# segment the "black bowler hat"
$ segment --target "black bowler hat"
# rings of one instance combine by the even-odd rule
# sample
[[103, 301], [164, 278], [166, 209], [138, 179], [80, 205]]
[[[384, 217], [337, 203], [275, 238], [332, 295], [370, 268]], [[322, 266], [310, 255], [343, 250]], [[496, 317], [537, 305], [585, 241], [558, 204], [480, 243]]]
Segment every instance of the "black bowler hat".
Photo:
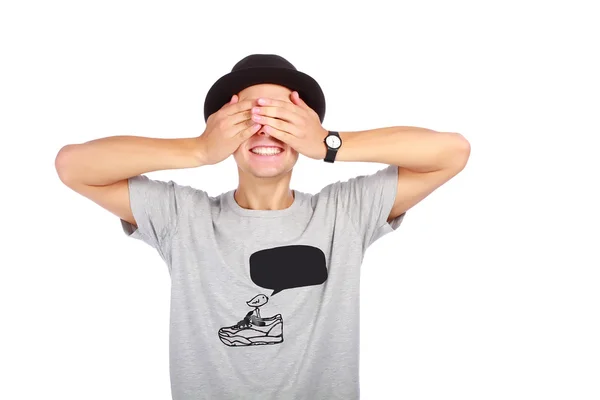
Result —
[[253, 54], [244, 58], [234, 65], [231, 72], [218, 79], [209, 90], [206, 96], [204, 106], [204, 117], [206, 122], [209, 116], [220, 109], [231, 100], [231, 96], [252, 85], [267, 83], [277, 84], [298, 92], [302, 100], [318, 114], [322, 124], [325, 114], [325, 97], [320, 85], [311, 76], [299, 71], [287, 60], [279, 55], [271, 54]]

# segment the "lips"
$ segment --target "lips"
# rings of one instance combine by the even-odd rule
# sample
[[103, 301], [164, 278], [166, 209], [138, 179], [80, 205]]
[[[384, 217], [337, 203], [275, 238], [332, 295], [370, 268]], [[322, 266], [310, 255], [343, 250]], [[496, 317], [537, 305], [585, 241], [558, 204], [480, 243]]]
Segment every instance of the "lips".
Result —
[[249, 150], [251, 150], [257, 147], [269, 147], [278, 148], [282, 150], [284, 150], [284, 148], [280, 146], [271, 144], [259, 144], [257, 145], [251, 146]]
[[[251, 159], [264, 161], [265, 160], [273, 161], [275, 160], [279, 160], [284, 156], [285, 150], [278, 146], [274, 146], [268, 145], [270, 146], [254, 146], [248, 150], [250, 154], [249, 156]], [[256, 147], [261, 147], [271, 149], [266, 151], [252, 150], [258, 148]]]

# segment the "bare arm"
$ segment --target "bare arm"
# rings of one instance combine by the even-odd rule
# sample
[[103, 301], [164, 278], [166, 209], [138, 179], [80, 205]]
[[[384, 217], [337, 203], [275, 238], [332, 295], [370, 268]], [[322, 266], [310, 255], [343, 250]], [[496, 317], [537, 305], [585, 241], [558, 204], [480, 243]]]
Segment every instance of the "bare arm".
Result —
[[[398, 171], [397, 190], [394, 203], [388, 217], [388, 223], [405, 212], [464, 169], [470, 156], [471, 147], [467, 139], [457, 132], [440, 132], [429, 129], [411, 126], [393, 126], [381, 128], [356, 131], [338, 132], [343, 144], [336, 154], [336, 161], [376, 162], [396, 166]], [[261, 98], [259, 104], [266, 107], [256, 107], [253, 111], [253, 119], [265, 124], [265, 132], [288, 144], [302, 154], [318, 160], [324, 160], [327, 150], [322, 140], [328, 135], [328, 130], [322, 126], [318, 115], [294, 91], [289, 95], [293, 104], [277, 99]]]
[[112, 136], [78, 144], [69, 144], [60, 149], [55, 160], [55, 167], [61, 181], [68, 187], [91, 200], [126, 221], [136, 225], [130, 206], [127, 179], [140, 174], [160, 170], [190, 168], [204, 165], [203, 154], [204, 145], [199, 138], [166, 139], [131, 136]]
[[396, 199], [388, 220], [389, 221], [400, 215], [418, 203], [442, 185], [459, 173], [466, 165], [470, 155], [470, 144], [461, 134], [453, 132], [440, 132], [429, 129], [409, 126], [395, 126], [383, 128], [361, 131], [339, 133], [344, 143], [338, 152], [336, 159], [342, 161], [378, 162], [398, 166], [398, 185]]
[[258, 131], [260, 125], [252, 121], [250, 110], [254, 105], [254, 100], [239, 101], [238, 95], [233, 95], [230, 101], [208, 118], [206, 128], [200, 137], [169, 139], [132, 136], [115, 136], [102, 138], [79, 144], [69, 144], [60, 149], [55, 160], [55, 168], [62, 182], [71, 189], [88, 198], [125, 221], [137, 226], [131, 208], [128, 178], [149, 172], [161, 170], [191, 168], [218, 163], [230, 156], [242, 143]]

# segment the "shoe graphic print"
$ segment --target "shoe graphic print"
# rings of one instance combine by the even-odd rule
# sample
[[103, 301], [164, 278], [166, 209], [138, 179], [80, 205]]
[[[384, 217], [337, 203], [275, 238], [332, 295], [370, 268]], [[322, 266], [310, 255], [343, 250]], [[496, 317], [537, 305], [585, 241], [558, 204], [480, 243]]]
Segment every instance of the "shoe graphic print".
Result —
[[261, 318], [259, 308], [268, 302], [267, 296], [260, 294], [247, 302], [247, 306], [254, 307], [254, 310], [248, 312], [244, 318], [234, 325], [220, 328], [218, 332], [219, 338], [224, 344], [231, 347], [261, 345], [275, 344], [283, 342], [283, 320], [281, 314], [270, 317]]

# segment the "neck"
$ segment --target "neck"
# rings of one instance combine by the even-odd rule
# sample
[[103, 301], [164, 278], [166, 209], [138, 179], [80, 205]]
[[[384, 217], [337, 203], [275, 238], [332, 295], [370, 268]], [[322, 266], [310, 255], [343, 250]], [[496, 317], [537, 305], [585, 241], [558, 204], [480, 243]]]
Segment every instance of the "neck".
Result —
[[290, 189], [290, 185], [291, 174], [287, 174], [283, 176], [274, 178], [246, 177], [248, 176], [241, 177], [237, 188], [234, 194], [234, 198], [239, 205], [243, 208], [254, 210], [280, 210], [285, 209], [291, 206], [295, 199], [294, 191]]

